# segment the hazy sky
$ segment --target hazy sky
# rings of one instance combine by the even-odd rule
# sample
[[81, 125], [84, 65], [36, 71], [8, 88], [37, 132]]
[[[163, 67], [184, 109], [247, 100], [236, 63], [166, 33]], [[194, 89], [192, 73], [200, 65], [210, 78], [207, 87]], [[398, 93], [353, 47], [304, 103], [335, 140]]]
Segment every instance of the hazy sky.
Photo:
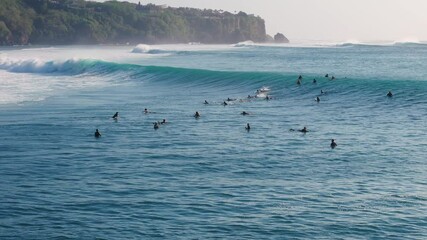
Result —
[[[159, 0], [151, 1], [141, 0], [142, 4], [152, 3], [157, 4], [165, 4], [176, 7], [180, 6], [201, 8], [220, 9], [232, 12], [241, 11], [261, 16], [266, 22], [267, 33], [272, 35], [280, 31], [291, 40], [321, 40], [344, 41], [406, 41], [427, 40], [427, 0]], [[127, 0], [131, 2], [138, 2], [138, 0]]]

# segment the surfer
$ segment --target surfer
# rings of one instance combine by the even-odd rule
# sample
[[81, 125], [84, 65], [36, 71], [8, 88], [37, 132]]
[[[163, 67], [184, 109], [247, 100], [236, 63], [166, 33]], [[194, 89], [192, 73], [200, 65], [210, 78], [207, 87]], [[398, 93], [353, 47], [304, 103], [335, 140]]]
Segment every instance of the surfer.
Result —
[[391, 91], [390, 90], [387, 94], [387, 97], [392, 97], [393, 95]]
[[228, 105], [226, 101], [224, 101], [222, 105], [225, 106], [227, 106]]
[[248, 122], [245, 128], [248, 132], [251, 128], [249, 123]]
[[199, 118], [200, 116], [199, 112], [197, 110], [196, 113], [194, 115], [195, 118]]
[[267, 87], [262, 87], [262, 88], [257, 90], [256, 93], [258, 94], [268, 92], [271, 90]]
[[205, 99], [204, 104], [208, 105], [206, 104], [208, 104], [210, 103], [206, 100]]
[[301, 80], [299, 78], [296, 83], [297, 85], [301, 85]]
[[298, 80], [302, 80], [303, 79], [302, 75], [299, 75]]
[[102, 137], [101, 136], [101, 134], [97, 128], [96, 131], [94, 135], [96, 138]]
[[313, 79], [313, 84], [316, 84], [317, 82], [317, 80], [315, 79]]
[[298, 131], [304, 133], [305, 133], [309, 132], [307, 128], [305, 127], [302, 129], [298, 130], [292, 129], [294, 128], [289, 129], [289, 131], [294, 132], [294, 131]]
[[320, 102], [320, 99], [317, 95], [316, 100], [316, 102]]
[[159, 126], [158, 122], [155, 122], [153, 127], [155, 128], [153, 129], [158, 129], [159, 127]]
[[249, 115], [249, 113], [245, 111], [244, 111], [240, 114], [243, 115]]
[[334, 139], [331, 139], [331, 143], [330, 146], [332, 149], [336, 147], [337, 145], [337, 144]]
[[116, 120], [118, 119], [118, 112], [116, 112], [113, 116], [112, 118]]
[[332, 75], [331, 80], [335, 80], [335, 77], [333, 76]]
[[163, 118], [162, 122], [159, 123], [162, 124], [166, 124], [167, 123], [165, 118], [164, 120]]
[[328, 78], [329, 76], [329, 74], [327, 74], [326, 73], [325, 78]]
[[147, 108], [145, 108], [144, 111], [145, 114], [148, 114], [149, 112]]
[[298, 130], [299, 132], [306, 133], [308, 132], [308, 130], [305, 126], [303, 129]]
[[268, 100], [273, 99], [271, 97], [267, 95], [265, 99]]

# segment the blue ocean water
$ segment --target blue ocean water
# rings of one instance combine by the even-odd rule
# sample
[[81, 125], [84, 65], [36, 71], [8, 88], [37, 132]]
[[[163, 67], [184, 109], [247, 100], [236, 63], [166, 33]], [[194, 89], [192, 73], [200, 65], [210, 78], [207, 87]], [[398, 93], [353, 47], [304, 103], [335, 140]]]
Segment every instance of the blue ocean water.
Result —
[[[174, 45], [154, 46], [88, 46], [13, 48], [1, 48], [0, 60], [0, 239], [427, 239], [426, 121], [427, 117], [427, 44], [364, 45], [358, 44], [295, 46], [240, 44], [235, 46]], [[255, 98], [247, 98], [263, 87], [270, 89], [271, 100], [265, 100], [265, 94]], [[168, 122], [155, 131], [152, 123], [163, 119]], [[306, 126], [310, 132], [305, 134], [289, 129], [301, 129]], [[330, 148], [331, 139], [335, 139], [338, 145], [334, 150]], [[95, 129], [99, 129], [102, 137], [94, 138]], [[303, 78], [301, 86], [295, 83], [300, 74]], [[393, 98], [385, 97], [388, 91], [393, 91]], [[237, 99], [223, 106], [227, 98]], [[192, 117], [196, 111], [200, 112], [201, 118]], [[119, 120], [110, 118], [119, 111]], [[337, 79], [324, 78], [326, 72]], [[247, 123], [251, 125], [251, 131], [244, 130]], [[243, 117], [242, 110], [251, 113]]]

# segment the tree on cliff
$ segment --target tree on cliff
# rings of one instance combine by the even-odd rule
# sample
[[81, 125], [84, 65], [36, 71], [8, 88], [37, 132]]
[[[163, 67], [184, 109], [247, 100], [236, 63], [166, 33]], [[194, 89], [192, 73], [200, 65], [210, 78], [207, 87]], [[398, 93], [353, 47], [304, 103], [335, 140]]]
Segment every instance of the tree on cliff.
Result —
[[127, 2], [108, 1], [103, 3], [79, 0], [1, 0], [0, 7], [0, 44], [4, 45], [13, 44], [72, 44], [117, 43], [182, 43], [191, 42], [214, 43], [233, 43], [246, 40], [251, 40], [257, 42], [262, 42], [266, 39], [264, 19], [241, 12], [237, 14], [214, 10], [204, 10], [189, 8], [175, 8], [153, 5], [139, 5]]

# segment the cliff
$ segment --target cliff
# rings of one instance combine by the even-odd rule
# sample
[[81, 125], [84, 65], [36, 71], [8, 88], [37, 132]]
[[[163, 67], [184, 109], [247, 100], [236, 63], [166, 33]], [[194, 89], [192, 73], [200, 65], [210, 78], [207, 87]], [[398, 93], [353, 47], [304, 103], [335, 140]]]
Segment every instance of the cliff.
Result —
[[165, 6], [135, 4], [126, 2], [107, 1], [103, 3], [80, 0], [0, 0], [0, 45], [29, 44], [102, 44], [147, 43], [186, 43], [190, 42], [213, 43], [234, 43], [247, 40], [251, 40], [255, 42], [262, 42], [266, 41], [265, 24], [262, 18], [242, 12], [235, 14], [218, 10], [204, 10], [189, 8], [173, 8]]

